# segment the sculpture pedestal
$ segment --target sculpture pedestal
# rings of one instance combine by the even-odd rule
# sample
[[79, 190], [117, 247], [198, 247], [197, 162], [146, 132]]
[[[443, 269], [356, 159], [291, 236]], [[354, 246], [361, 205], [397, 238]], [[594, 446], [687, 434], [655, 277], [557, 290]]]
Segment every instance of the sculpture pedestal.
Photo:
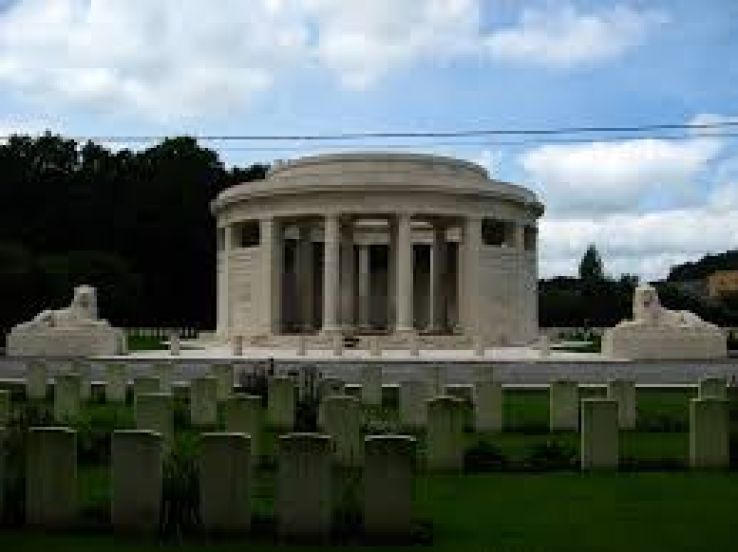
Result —
[[7, 356], [49, 356], [70, 357], [124, 354], [124, 337], [122, 330], [108, 326], [90, 326], [51, 327], [43, 328], [14, 328], [7, 337]]
[[653, 326], [643, 325], [619, 325], [605, 331], [602, 340], [602, 353], [610, 357], [631, 360], [680, 359], [707, 359], [728, 357], [726, 339], [721, 330], [707, 326], [689, 327], [658, 325]]

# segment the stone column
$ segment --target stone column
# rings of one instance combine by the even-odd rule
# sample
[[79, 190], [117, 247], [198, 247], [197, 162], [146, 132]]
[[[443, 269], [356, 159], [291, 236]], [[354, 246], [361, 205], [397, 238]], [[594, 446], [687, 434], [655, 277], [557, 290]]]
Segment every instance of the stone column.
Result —
[[464, 267], [463, 271], [464, 279], [463, 296], [466, 331], [469, 335], [481, 335], [482, 330], [479, 310], [480, 284], [480, 259], [482, 242], [481, 231], [482, 216], [473, 215], [466, 218], [464, 225]]
[[729, 465], [729, 430], [728, 401], [710, 396], [709, 398], [690, 399], [690, 422], [689, 449], [690, 467], [700, 469], [727, 469]]
[[215, 377], [209, 376], [201, 376], [191, 380], [190, 385], [190, 415], [192, 426], [213, 426], [217, 424], [217, 381]]
[[432, 331], [440, 332], [446, 329], [446, 291], [445, 287], [446, 283], [445, 279], [447, 254], [446, 229], [443, 225], [436, 223], [433, 227], [433, 240], [431, 248], [430, 306], [430, 327]]
[[162, 436], [154, 431], [142, 430], [117, 430], [112, 433], [111, 452], [111, 520], [114, 530], [121, 532], [154, 535], [158, 531], [163, 479], [163, 459], [164, 453]]
[[35, 360], [27, 361], [26, 368], [26, 397], [30, 400], [42, 400], [46, 398], [47, 392], [47, 366], [43, 361]]
[[727, 380], [723, 377], [710, 377], [701, 379], [700, 378], [698, 385], [698, 398], [710, 398], [727, 399]]
[[233, 240], [232, 225], [229, 224], [224, 227], [224, 244], [222, 253], [223, 257], [223, 261], [222, 265], [223, 275], [221, 280], [223, 288], [218, 290], [220, 305], [223, 311], [221, 315], [222, 323], [222, 334], [225, 338], [230, 335], [231, 327], [231, 316], [230, 277], [230, 259]]
[[607, 386], [607, 398], [616, 401], [618, 408], [618, 421], [620, 429], [635, 429], [636, 425], [637, 412], [636, 407], [636, 389], [633, 381], [623, 380], [609, 380]]
[[286, 376], [275, 376], [269, 379], [268, 386], [267, 421], [270, 426], [278, 429], [287, 430], [291, 430], [294, 425], [295, 417], [295, 388], [291, 379]]
[[327, 538], [330, 534], [333, 509], [332, 470], [332, 439], [326, 435], [306, 433], [293, 433], [279, 437], [279, 465], [277, 477], [277, 495], [276, 506], [279, 534], [288, 538]]
[[256, 395], [240, 395], [238, 396], [233, 396], [226, 401], [224, 407], [224, 416], [225, 430], [228, 432], [248, 434], [251, 438], [251, 455], [254, 463], [258, 463], [261, 452], [261, 448], [263, 421], [263, 415], [262, 400], [260, 396]]
[[36, 427], [29, 430], [27, 447], [26, 472], [26, 521], [28, 525], [47, 528], [67, 528], [73, 525], [75, 521], [77, 505], [77, 465], [76, 432], [68, 428]]
[[549, 406], [550, 430], [555, 431], [564, 430], [577, 431], [579, 426], [579, 397], [578, 386], [576, 382], [564, 380], [552, 381], [550, 387]]
[[[11, 417], [11, 395], [9, 390], [0, 390], [0, 432], [6, 427], [10, 421]], [[2, 440], [2, 434], [0, 433], [0, 457], [2, 457], [4, 452], [4, 448]], [[3, 475], [2, 466], [2, 458], [0, 458], [0, 479]], [[0, 496], [0, 515], [2, 512], [2, 496]], [[0, 491], [2, 493], [3, 485], [0, 481]]]
[[300, 236], [298, 252], [298, 284], [300, 299], [300, 314], [303, 331], [308, 332], [313, 331], [314, 319], [314, 268], [313, 245], [311, 232], [312, 228], [309, 223], [302, 223], [299, 229]]
[[342, 395], [327, 397], [323, 404], [323, 428], [326, 434], [332, 437], [334, 445], [334, 457], [337, 465], [344, 467], [359, 467], [363, 462], [363, 444], [361, 436], [361, 427], [362, 413], [360, 400], [350, 396]]
[[379, 364], [372, 363], [361, 366], [361, 381], [362, 385], [361, 394], [363, 404], [370, 406], [381, 406], [382, 402], [382, 366]]
[[617, 469], [619, 460], [618, 410], [616, 401], [607, 399], [584, 399], [580, 402], [582, 406], [581, 437], [581, 467], [582, 471]]
[[165, 362], [167, 363], [158, 363], [154, 365], [153, 370], [154, 375], [159, 379], [159, 387], [158, 391], [164, 393], [172, 393], [172, 388], [174, 365], [171, 363]]
[[163, 393], [143, 393], [136, 398], [134, 405], [134, 414], [136, 429], [153, 431], [159, 433], [167, 443], [171, 443], [173, 436], [173, 422], [172, 399], [171, 394]]
[[[510, 313], [512, 319], [511, 321], [514, 333], [514, 339], [518, 342], [525, 339], [528, 334], [525, 321], [529, 316], [529, 312], [527, 308], [528, 297], [528, 293], [525, 288], [525, 284], [527, 280], [525, 273], [527, 268], [527, 261], [525, 253], [524, 238], [525, 224], [519, 221], [515, 221], [513, 232], [515, 263], [515, 272], [514, 279], [512, 283], [515, 296], [513, 306]], [[534, 295], [537, 300], [537, 293]]]
[[284, 247], [283, 240], [283, 228], [281, 223], [274, 218], [270, 217], [260, 220], [260, 249], [262, 277], [262, 292], [261, 296], [262, 312], [262, 329], [265, 335], [281, 333], [281, 314], [282, 292], [283, 258]]
[[200, 514], [204, 531], [209, 534], [234, 534], [246, 532], [250, 529], [251, 515], [251, 488], [252, 484], [251, 465], [250, 436], [239, 433], [204, 433], [202, 437], [201, 447], [199, 497], [200, 495]]
[[404, 213], [398, 216], [397, 235], [397, 290], [396, 299], [397, 311], [396, 332], [414, 332], [413, 299], [413, 252], [411, 218], [410, 214]]
[[79, 374], [74, 373], [58, 374], [55, 379], [54, 396], [54, 421], [59, 422], [70, 421], [78, 416], [80, 412], [81, 379]]
[[398, 536], [409, 535], [412, 529], [413, 507], [413, 479], [415, 460], [416, 441], [413, 437], [397, 435], [379, 435], [366, 437], [365, 443], [364, 494], [363, 508], [364, 516], [364, 530], [368, 536]]
[[179, 334], [177, 330], [171, 330], [168, 337], [169, 341], [169, 351], [171, 356], [179, 356], [181, 352], [181, 342]]
[[325, 216], [324, 235], [324, 260], [323, 315], [323, 332], [330, 334], [339, 332], [338, 320], [339, 264], [339, 223], [337, 214], [331, 214]]
[[371, 273], [370, 268], [370, 246], [367, 244], [360, 244], [358, 250], [358, 295], [359, 327], [364, 330], [369, 329], [371, 325], [370, 316], [371, 301], [370, 290]]
[[343, 226], [341, 234], [340, 247], [340, 278], [341, 296], [340, 300], [341, 308], [341, 326], [346, 330], [351, 331], [354, 327], [354, 301], [355, 291], [354, 278], [355, 274], [354, 255], [353, 220], [349, 218]]
[[128, 379], [127, 374], [127, 369], [125, 365], [121, 363], [111, 363], [106, 365], [105, 398], [107, 403], [125, 403]]
[[474, 419], [476, 432], [497, 432], [502, 431], [503, 427], [502, 418], [502, 401], [503, 397], [502, 386], [499, 382], [489, 381], [478, 381], [474, 383]]
[[463, 400], [448, 396], [439, 396], [427, 401], [428, 416], [427, 429], [427, 469], [432, 470], [443, 470], [460, 471], [463, 466], [463, 425], [464, 419]]
[[71, 364], [70, 372], [79, 375], [80, 381], [80, 400], [84, 402], [90, 401], [92, 392], [91, 391], [91, 368], [90, 363], [78, 360], [74, 360]]
[[402, 426], [412, 429], [419, 429], [425, 427], [427, 420], [427, 401], [429, 394], [428, 384], [424, 381], [418, 380], [407, 380], [400, 383], [399, 392], [399, 421]]
[[388, 220], [387, 270], [387, 329], [391, 331], [396, 327], [396, 320], [397, 305], [396, 301], [397, 295], [397, 219], [393, 217]]
[[216, 380], [216, 384], [217, 402], [223, 402], [232, 396], [233, 392], [234, 376], [234, 368], [232, 364], [215, 364], [210, 366], [210, 371], [212, 375]]

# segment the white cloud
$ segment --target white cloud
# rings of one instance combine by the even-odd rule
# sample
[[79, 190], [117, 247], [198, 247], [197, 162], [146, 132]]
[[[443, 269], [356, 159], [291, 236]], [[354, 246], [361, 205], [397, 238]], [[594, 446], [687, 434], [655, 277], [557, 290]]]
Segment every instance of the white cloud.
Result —
[[318, 29], [316, 55], [321, 64], [338, 75], [344, 85], [354, 88], [364, 88], [391, 70], [427, 59], [446, 59], [475, 52], [478, 46], [479, 30], [479, 0], [382, 0], [360, 1], [330, 0], [308, 0], [307, 5]]
[[708, 252], [721, 252], [738, 247], [738, 202], [732, 208], [718, 209], [709, 205], [688, 209], [677, 209], [640, 214], [609, 215], [601, 219], [576, 218], [564, 219], [542, 219], [540, 230], [542, 275], [549, 276], [560, 274], [575, 274], [581, 257], [589, 243], [595, 243], [603, 256], [607, 271], [615, 276], [625, 272], [637, 273], [646, 279], [663, 278], [674, 264], [696, 259]]
[[[738, 247], [738, 155], [734, 144], [712, 130], [689, 131], [695, 137], [679, 141], [657, 140], [653, 139], [547, 146], [538, 147], [523, 153], [519, 159], [529, 179], [538, 183], [547, 211], [541, 222], [541, 271], [543, 275], [575, 274], [582, 255], [589, 243], [595, 243], [599, 248], [609, 272], [614, 275], [626, 272], [636, 273], [647, 279], [663, 278], [674, 264], [695, 260], [706, 254]], [[689, 122], [699, 124], [732, 121], [735, 117], [700, 113]]]
[[328, 71], [346, 88], [363, 89], [390, 73], [423, 62], [441, 63], [464, 56], [478, 56], [488, 51], [495, 57], [514, 58], [519, 61], [568, 65], [614, 57], [641, 41], [656, 15], [626, 7], [587, 15], [567, 6], [525, 11], [519, 26], [484, 34], [480, 24], [480, 0], [248, 0], [156, 0], [20, 0], [0, 13], [0, 83], [44, 103], [61, 100], [103, 110], [132, 109], [162, 120], [249, 105], [251, 99], [273, 86], [282, 77], [297, 70], [316, 68]]
[[720, 139], [700, 137], [681, 141], [658, 139], [643, 139], [614, 142], [595, 142], [561, 145], [546, 145], [527, 151], [519, 159], [530, 180], [541, 186], [544, 201], [555, 212], [631, 211], [639, 208], [641, 200], [655, 193], [675, 196], [689, 193], [694, 180], [718, 154], [722, 145]]
[[667, 18], [664, 13], [651, 10], [639, 11], [632, 7], [618, 6], [598, 12], [586, 13], [577, 11], [572, 5], [564, 3], [552, 3], [546, 8], [528, 8], [523, 10], [517, 26], [497, 31], [484, 39], [491, 56], [504, 60], [556, 67], [566, 67], [616, 58], [643, 42], [648, 32], [653, 28], [666, 22]]
[[246, 10], [244, 3], [233, 0], [220, 0], [216, 3], [199, 0], [174, 1], [122, 0], [23, 0], [0, 15], [0, 80], [43, 101], [59, 99], [106, 109], [134, 108], [156, 118], [178, 117], [209, 109], [226, 109], [246, 102], [250, 96], [269, 87], [273, 78], [273, 69], [299, 56], [307, 41], [306, 29], [284, 9], [276, 9], [269, 0], [250, 2]]

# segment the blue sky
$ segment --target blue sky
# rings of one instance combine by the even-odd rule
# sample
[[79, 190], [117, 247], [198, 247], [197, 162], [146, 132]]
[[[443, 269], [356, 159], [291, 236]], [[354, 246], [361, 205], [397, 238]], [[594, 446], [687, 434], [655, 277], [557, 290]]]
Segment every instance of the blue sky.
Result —
[[[731, 0], [686, 0], [652, 1], [374, 0], [368, 3], [339, 0], [0, 0], [0, 134], [52, 130], [75, 135], [170, 134], [281, 134], [395, 130], [412, 131], [487, 128], [533, 128], [731, 121], [738, 113], [738, 2]], [[594, 135], [587, 143], [506, 145], [474, 138], [469, 145], [414, 145], [414, 150], [461, 156], [484, 164], [495, 178], [523, 183], [538, 190], [549, 209], [541, 223], [541, 274], [571, 274], [589, 241], [599, 245], [610, 273], [635, 272], [646, 278], [661, 278], [671, 264], [738, 246], [738, 142], [732, 137], [696, 135], [684, 140], [649, 139], [602, 142]], [[244, 164], [328, 150], [327, 146], [295, 143], [280, 151], [275, 143], [229, 145], [222, 153], [227, 162]]]

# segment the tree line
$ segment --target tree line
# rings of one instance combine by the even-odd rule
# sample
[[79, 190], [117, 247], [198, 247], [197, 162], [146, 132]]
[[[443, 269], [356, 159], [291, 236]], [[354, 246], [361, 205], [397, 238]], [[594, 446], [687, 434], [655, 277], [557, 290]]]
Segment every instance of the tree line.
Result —
[[[73, 287], [84, 282], [97, 287], [100, 312], [114, 324], [122, 326], [188, 326], [213, 328], [215, 315], [215, 223], [208, 204], [222, 189], [237, 183], [264, 179], [268, 165], [226, 168], [217, 153], [186, 137], [172, 138], [140, 151], [112, 150], [91, 142], [83, 144], [48, 133], [39, 137], [15, 136], [0, 146], [0, 341], [11, 326], [28, 319], [44, 308], [57, 308], [70, 302]], [[578, 277], [559, 277], [539, 282], [540, 321], [542, 326], [608, 326], [630, 316], [632, 292], [638, 280], [629, 274], [616, 279], [607, 276], [596, 248], [592, 245], [583, 256]], [[663, 303], [671, 308], [687, 308], [715, 322], [738, 324], [738, 310], [702, 303], [669, 286], [659, 288]], [[694, 266], [676, 267], [669, 278], [700, 273], [726, 262], [724, 258], [707, 258]]]
[[169, 139], [142, 151], [113, 151], [92, 142], [83, 144], [48, 133], [39, 137], [14, 136], [0, 146], [0, 328], [6, 329], [45, 308], [63, 306], [70, 301], [73, 286], [84, 282], [97, 287], [100, 311], [115, 325], [214, 326], [215, 284], [215, 223], [208, 204], [221, 190], [236, 183], [264, 178], [268, 167], [258, 164], [245, 168], [226, 168], [216, 152], [199, 146], [193, 138], [182, 137]]
[[[610, 327], [622, 320], [632, 318], [632, 296], [639, 279], [634, 275], [626, 274], [614, 278], [607, 275], [601, 258], [594, 244], [588, 247], [581, 260], [577, 277], [557, 277], [539, 281], [539, 322], [542, 327]], [[654, 283], [661, 303], [664, 307], [675, 310], [688, 310], [711, 322], [726, 326], [738, 326], [738, 296], [729, 296], [716, 300], [694, 294], [679, 285], [681, 279], [673, 276], [689, 274], [691, 279], [702, 279], [712, 272], [712, 266], [729, 267], [730, 252], [723, 255], [706, 256], [703, 260], [674, 267], [666, 281]]]

